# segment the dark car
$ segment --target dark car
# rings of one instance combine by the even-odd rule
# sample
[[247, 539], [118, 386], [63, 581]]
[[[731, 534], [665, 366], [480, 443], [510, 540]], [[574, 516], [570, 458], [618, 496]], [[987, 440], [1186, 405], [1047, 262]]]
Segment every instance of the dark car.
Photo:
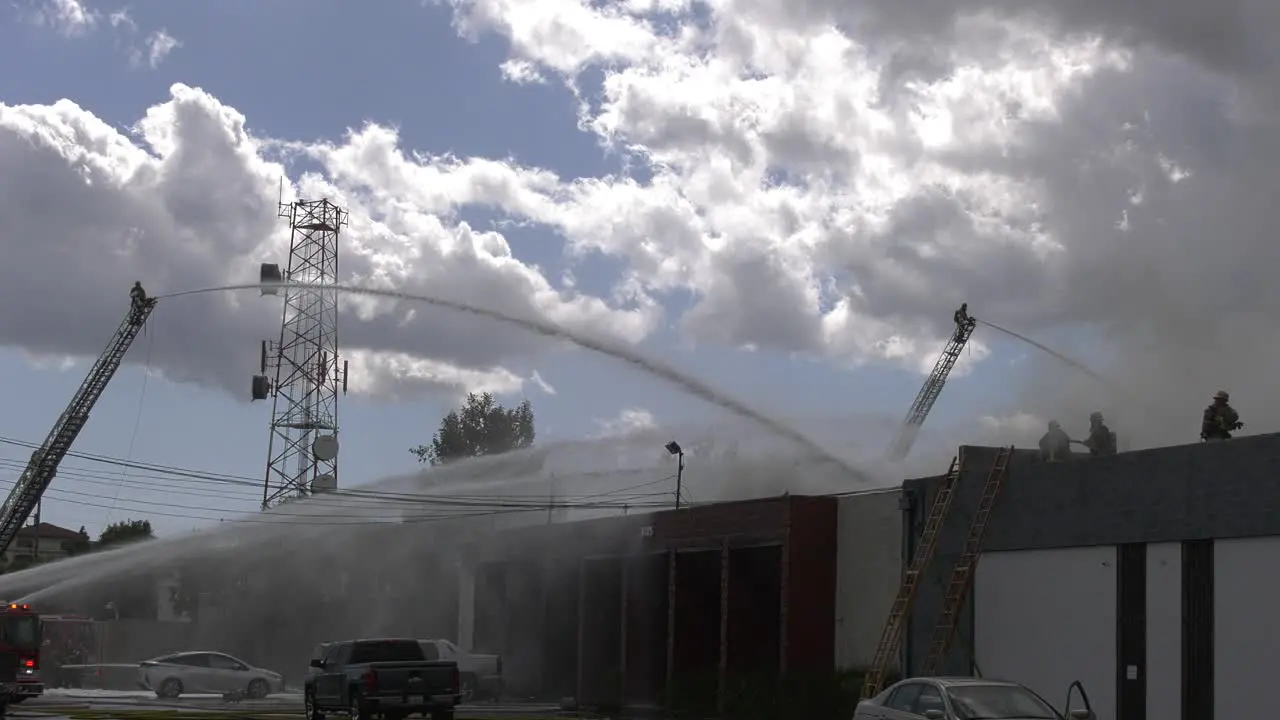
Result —
[[306, 720], [324, 720], [327, 713], [345, 714], [354, 720], [368, 720], [373, 717], [400, 720], [411, 714], [431, 715], [432, 720], [453, 720], [454, 709], [460, 700], [460, 678], [457, 662], [440, 660], [427, 661], [417, 639], [364, 639], [330, 642], [324, 649], [322, 658], [312, 660], [310, 666], [316, 671], [306, 679], [304, 691]]

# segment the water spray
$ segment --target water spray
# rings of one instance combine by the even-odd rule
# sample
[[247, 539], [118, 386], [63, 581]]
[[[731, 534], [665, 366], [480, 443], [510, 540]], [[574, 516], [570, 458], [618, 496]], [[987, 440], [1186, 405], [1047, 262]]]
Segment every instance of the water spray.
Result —
[[1081, 372], [1110, 389], [1127, 394], [1125, 389], [1094, 371], [1081, 362], [1052, 349], [1045, 345], [1028, 337], [985, 320], [976, 320], [981, 324], [1021, 341], [1038, 349]]
[[[546, 321], [528, 318], [520, 318], [495, 310], [483, 308], [456, 301], [425, 295], [345, 284], [331, 284], [325, 288], [351, 294], [414, 301], [469, 314], [516, 326], [544, 336], [568, 341], [582, 348], [615, 358], [675, 385], [695, 396], [732, 413], [755, 422], [779, 436], [790, 440], [816, 457], [835, 464], [847, 471], [855, 482], [865, 485], [873, 484], [873, 479], [868, 474], [828, 451], [795, 429], [729, 396], [659, 360], [647, 357], [622, 345], [583, 335]], [[312, 284], [283, 282], [235, 284], [197, 289], [161, 295], [160, 299], [233, 291], [290, 288], [314, 288]]]

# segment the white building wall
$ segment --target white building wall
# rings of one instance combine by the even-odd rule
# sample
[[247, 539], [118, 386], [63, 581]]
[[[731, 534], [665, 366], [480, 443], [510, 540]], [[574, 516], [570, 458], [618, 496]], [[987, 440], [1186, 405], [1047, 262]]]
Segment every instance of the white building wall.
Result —
[[869, 667], [901, 579], [903, 514], [899, 507], [900, 490], [895, 488], [886, 491], [853, 495], [840, 498], [838, 508], [838, 564], [837, 568], [836, 663], [839, 668]]
[[1280, 615], [1276, 614], [1280, 584], [1276, 571], [1280, 566], [1280, 536], [1229, 540], [1216, 540], [1214, 544], [1214, 683], [1215, 718], [1230, 720], [1275, 715], [1275, 694], [1280, 657]]
[[980, 559], [974, 583], [975, 657], [983, 676], [1018, 681], [1038, 692], [1055, 707], [1062, 708], [1071, 681], [1082, 681], [1099, 720], [1115, 720], [1116, 652], [1116, 550], [1113, 546], [987, 553]]
[[1147, 718], [1176, 720], [1181, 717], [1182, 627], [1182, 543], [1161, 543], [1147, 545], [1146, 612]]

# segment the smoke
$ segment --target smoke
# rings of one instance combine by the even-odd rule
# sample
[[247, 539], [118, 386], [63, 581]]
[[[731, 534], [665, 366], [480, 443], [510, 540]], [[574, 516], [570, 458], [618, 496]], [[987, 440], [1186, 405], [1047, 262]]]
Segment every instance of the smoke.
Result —
[[[862, 489], [838, 465], [816, 459], [754, 422], [741, 421], [716, 428], [666, 427], [601, 440], [557, 443], [384, 479], [333, 494], [313, 497], [196, 533], [148, 541], [0, 576], [0, 596], [90, 613], [122, 598], [155, 597], [156, 582], [168, 582], [192, 596], [198, 620], [183, 647], [160, 647], [161, 640], [142, 633], [114, 652], [138, 655], [111, 659], [131, 662], [169, 650], [198, 647], [230, 651], [279, 670], [302, 666], [313, 644], [343, 636], [405, 635], [423, 637], [453, 637], [457, 628], [456, 589], [459, 567], [475, 562], [477, 549], [502, 531], [563, 522], [642, 514], [673, 507], [677, 464], [662, 445], [677, 437], [687, 455], [682, 494], [689, 504], [793, 494], [811, 494]], [[837, 423], [810, 418], [796, 423], [824, 440], [852, 429], [882, 426], [886, 438], [891, 427], [875, 418], [849, 418]], [[614, 542], [620, 527], [610, 523], [586, 529]], [[874, 481], [888, 486], [896, 475], [885, 474]], [[577, 530], [574, 543], [587, 542]]]
[[[1257, 1], [1160, 5], [1132, 0], [1116, 3], [1030, 3], [1023, 10], [1056, 21], [1061, 32], [1094, 32], [1126, 55], [1122, 69], [1098, 73], [1065, 101], [1053, 122], [1036, 123], [1003, 165], [1039, 189], [1039, 220], [1046, 241], [1035, 290], [1003, 291], [1018, 284], [992, 281], [990, 289], [973, 286], [969, 300], [976, 316], [990, 319], [1085, 361], [1108, 382], [1100, 382], [1036, 351], [1008, 377], [1015, 395], [999, 413], [1010, 417], [1022, 412], [1042, 421], [1057, 417], [1076, 438], [1084, 432], [1089, 411], [1100, 410], [1131, 449], [1198, 441], [1200, 413], [1216, 390], [1228, 390], [1246, 425], [1245, 434], [1280, 430], [1280, 411], [1262, 400], [1280, 391], [1280, 382], [1272, 368], [1280, 343], [1280, 288], [1274, 280], [1280, 249], [1274, 237], [1276, 168], [1280, 166], [1280, 113], [1274, 112], [1280, 73], [1274, 36], [1280, 29], [1280, 5]], [[974, 9], [1002, 7], [1003, 3], [977, 0], [938, 7], [946, 27], [911, 26], [911, 32], [953, 32], [955, 19]], [[884, 16], [904, 28], [909, 18]]]

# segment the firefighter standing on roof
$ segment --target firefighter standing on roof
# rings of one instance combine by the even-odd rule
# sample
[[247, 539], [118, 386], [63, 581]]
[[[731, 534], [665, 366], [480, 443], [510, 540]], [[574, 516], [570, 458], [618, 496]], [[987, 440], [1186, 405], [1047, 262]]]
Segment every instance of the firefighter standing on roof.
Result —
[[1090, 429], [1089, 434], [1083, 443], [1092, 456], [1116, 454], [1115, 436], [1105, 423], [1101, 412], [1093, 412], [1090, 416]]
[[1239, 415], [1229, 404], [1229, 394], [1224, 391], [1219, 391], [1214, 396], [1212, 404], [1205, 409], [1202, 422], [1201, 439], [1205, 441], [1214, 441], [1230, 439], [1232, 431], [1241, 429], [1244, 425], [1239, 419]]
[[1047, 431], [1039, 442], [1042, 459], [1051, 462], [1065, 460], [1071, 458], [1070, 445], [1071, 441], [1068, 435], [1062, 429], [1060, 423], [1055, 420], [1049, 422]]

